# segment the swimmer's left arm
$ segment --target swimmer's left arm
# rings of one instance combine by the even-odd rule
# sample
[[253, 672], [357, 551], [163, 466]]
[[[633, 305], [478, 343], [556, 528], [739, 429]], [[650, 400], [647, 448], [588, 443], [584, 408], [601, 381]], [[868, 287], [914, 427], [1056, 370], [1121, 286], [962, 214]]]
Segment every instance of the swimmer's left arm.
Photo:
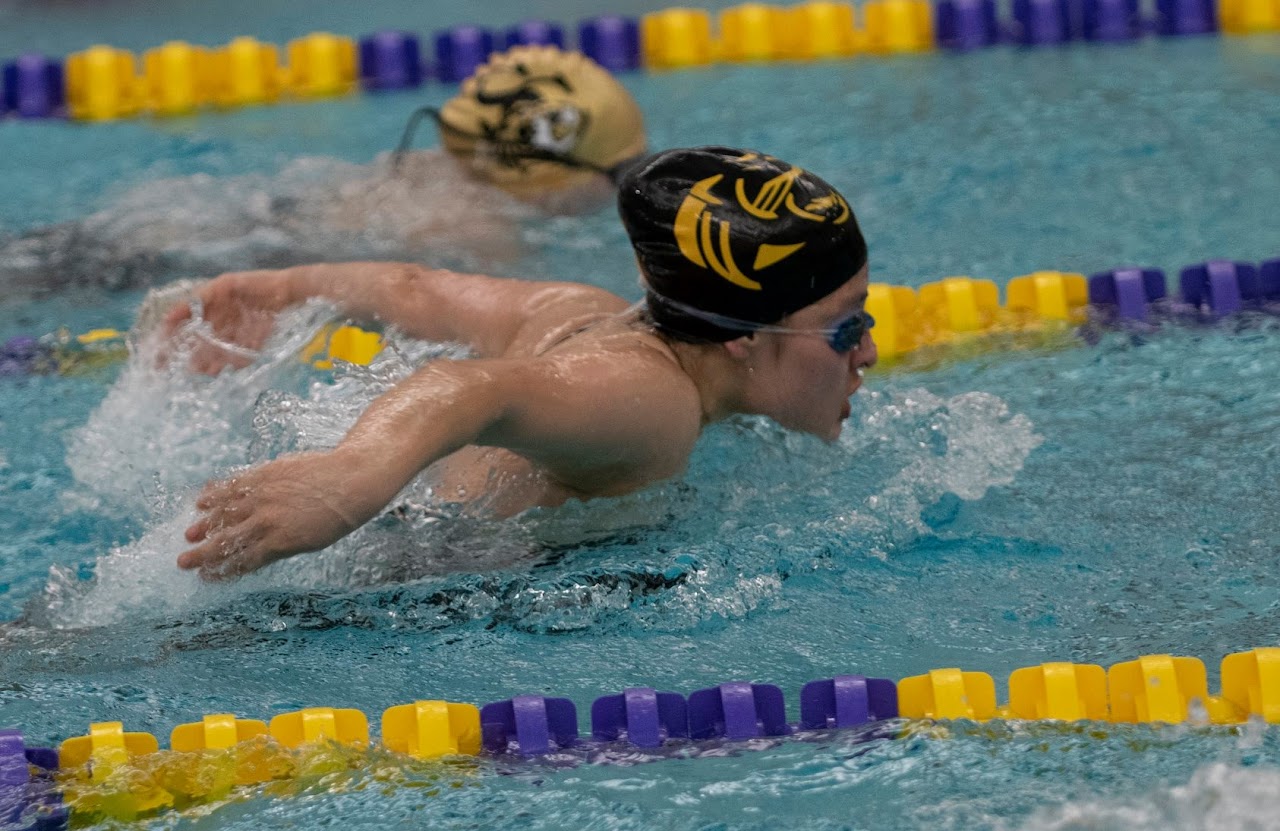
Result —
[[612, 293], [585, 284], [500, 278], [428, 268], [411, 263], [355, 262], [298, 266], [284, 271], [289, 293], [297, 303], [312, 297], [323, 297], [336, 304], [343, 314], [354, 319], [393, 325], [410, 336], [426, 340], [459, 342], [470, 346], [479, 357], [502, 357], [527, 328], [545, 330], [545, 319], [560, 321], [595, 312], [617, 312], [628, 304]]
[[[563, 321], [576, 315], [617, 311], [627, 304], [608, 291], [580, 284], [506, 279], [427, 268], [415, 264], [388, 262], [352, 262], [297, 266], [286, 269], [227, 273], [204, 283], [195, 291], [205, 319], [219, 339], [250, 349], [260, 348], [273, 329], [275, 317], [282, 309], [321, 297], [337, 306], [341, 314], [354, 320], [395, 326], [414, 338], [465, 343], [481, 357], [499, 357], [527, 331], [544, 328], [548, 319]], [[193, 356], [193, 370], [214, 375], [228, 365], [243, 366], [249, 361], [233, 351], [206, 347]], [[192, 303], [178, 303], [165, 318], [166, 334], [171, 335], [194, 316]]]

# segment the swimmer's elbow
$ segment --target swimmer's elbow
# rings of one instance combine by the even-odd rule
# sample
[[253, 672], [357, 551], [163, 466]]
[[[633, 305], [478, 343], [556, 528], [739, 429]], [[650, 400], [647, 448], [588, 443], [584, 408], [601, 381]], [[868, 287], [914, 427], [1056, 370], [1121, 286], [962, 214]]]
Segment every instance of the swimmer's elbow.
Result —
[[416, 307], [420, 307], [431, 302], [431, 297], [439, 281], [440, 271], [409, 263], [397, 263], [387, 275], [388, 294], [393, 301]]

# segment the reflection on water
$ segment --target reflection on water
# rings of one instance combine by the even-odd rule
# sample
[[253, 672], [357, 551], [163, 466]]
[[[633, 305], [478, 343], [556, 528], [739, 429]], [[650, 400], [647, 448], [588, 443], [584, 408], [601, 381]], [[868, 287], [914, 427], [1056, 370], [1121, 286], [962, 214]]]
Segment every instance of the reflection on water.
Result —
[[[1160, 651], [1205, 658], [1214, 688], [1217, 658], [1232, 651], [1280, 642], [1275, 482], [1280, 463], [1277, 317], [1249, 315], [1220, 325], [1168, 324], [1142, 336], [1114, 335], [1051, 353], [1005, 349], [900, 374], [872, 372], [843, 440], [831, 446], [749, 419], [711, 428], [681, 479], [622, 500], [599, 500], [492, 522], [434, 498], [427, 478], [412, 484], [392, 513], [326, 552], [284, 563], [234, 586], [204, 587], [171, 566], [194, 488], [206, 478], [288, 449], [333, 443], [366, 401], [418, 362], [456, 352], [398, 339], [382, 364], [320, 376], [291, 357], [328, 309], [301, 309], [247, 372], [211, 380], [157, 373], [135, 358], [108, 389], [100, 378], [32, 378], [0, 388], [0, 601], [14, 624], [0, 634], [0, 718], [48, 744], [107, 717], [161, 734], [208, 711], [263, 717], [309, 705], [357, 706], [370, 714], [417, 697], [486, 702], [525, 692], [565, 695], [580, 704], [640, 683], [684, 692], [732, 679], [778, 682], [791, 700], [804, 681], [850, 671], [896, 678], [947, 665], [991, 672], [1001, 689], [1008, 671], [1052, 659], [1110, 663]], [[764, 147], [820, 172], [851, 195], [871, 244], [874, 279], [913, 285], [951, 273], [1003, 279], [1038, 268], [1096, 269], [1133, 261], [1170, 268], [1212, 256], [1275, 257], [1273, 150], [1276, 63], [1267, 38], [1202, 39], [829, 64], [728, 67], [632, 78], [658, 147], [712, 140]], [[1158, 727], [1055, 730], [954, 726], [877, 743], [841, 735], [638, 765], [498, 765], [466, 788], [432, 790], [393, 776], [383, 763], [276, 798], [265, 793], [149, 823], [253, 829], [314, 826], [321, 815], [355, 829], [405, 825], [554, 828], [897, 828], [1274, 827], [1278, 731]], [[172, 130], [217, 138], [222, 149], [156, 142], [149, 126], [14, 131], [64, 144], [54, 160], [114, 140], [133, 157], [160, 156], [156, 171], [217, 171], [140, 186], [85, 218], [0, 250], [7, 280], [24, 280], [23, 250], [58, 263], [29, 280], [129, 286], [302, 256], [438, 256], [430, 237], [438, 204], [379, 186], [379, 169], [311, 158], [259, 177], [228, 174], [278, 168], [306, 137], [280, 111], [261, 121], [268, 139], [257, 143], [233, 114]], [[485, 205], [523, 227], [506, 273], [588, 279], [622, 293], [635, 290], [630, 255], [612, 216], [527, 222], [523, 208]], [[334, 101], [304, 110], [327, 138], [367, 111], [384, 123], [312, 152], [368, 159], [403, 122], [403, 100], [359, 110]], [[96, 159], [51, 176], [56, 216], [78, 216], [65, 195], [100, 193], [115, 170], [132, 183], [152, 172]], [[106, 294], [107, 306], [85, 310], [66, 298], [4, 312], [22, 334], [39, 324], [124, 319], [124, 293]], [[365, 198], [370, 227], [354, 227], [330, 204]], [[8, 227], [29, 228], [40, 209], [6, 208]], [[457, 201], [443, 176], [447, 209], [491, 199], [479, 192]], [[473, 257], [467, 239], [439, 257]]]

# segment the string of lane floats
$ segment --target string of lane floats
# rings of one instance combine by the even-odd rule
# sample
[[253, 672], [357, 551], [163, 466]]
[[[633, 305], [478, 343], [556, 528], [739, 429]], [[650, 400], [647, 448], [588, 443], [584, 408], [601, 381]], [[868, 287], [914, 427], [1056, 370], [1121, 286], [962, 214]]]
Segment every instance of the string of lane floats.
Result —
[[[580, 735], [577, 707], [570, 699], [525, 694], [481, 706], [423, 698], [382, 712], [378, 740], [371, 738], [368, 716], [358, 710], [322, 706], [276, 715], [268, 722], [219, 713], [174, 728], [166, 751], [153, 734], [126, 731], [122, 722], [91, 723], [86, 734], [64, 740], [57, 748], [28, 747], [19, 729], [0, 729], [0, 825], [47, 831], [66, 827], [70, 813], [126, 819], [226, 798], [235, 788], [302, 778], [360, 765], [361, 754], [376, 746], [394, 757], [457, 762], [466, 757], [532, 757], [611, 747], [654, 752], [656, 758], [702, 742], [737, 742], [832, 730], [856, 730], [858, 738], [883, 739], [913, 731], [902, 719], [987, 721], [994, 719], [1235, 725], [1251, 719], [1280, 724], [1280, 647], [1265, 647], [1229, 655], [1221, 661], [1219, 694], [1209, 694], [1205, 664], [1195, 657], [1150, 655], [1109, 666], [1052, 662], [1016, 670], [1008, 677], [1008, 703], [998, 704], [994, 679], [987, 673], [946, 667], [896, 681], [848, 674], [807, 682], [799, 692], [799, 723], [788, 722], [785, 693], [776, 686], [735, 680], [688, 694], [634, 687], [591, 702], [589, 738]], [[1043, 271], [1010, 280], [1001, 306], [995, 282], [955, 276], [914, 289], [873, 283], [867, 306], [877, 321], [875, 340], [888, 360], [931, 346], [947, 350], [1003, 333], [1068, 333], [1079, 323], [1148, 327], [1160, 316], [1220, 319], [1242, 311], [1280, 311], [1279, 258], [1256, 264], [1219, 259], [1181, 269], [1178, 294], [1170, 297], [1162, 271], [1129, 267], [1093, 275]], [[69, 372], [122, 357], [124, 337], [113, 329], [11, 340], [0, 354], [0, 373]], [[381, 334], [334, 324], [317, 335], [301, 356], [323, 370], [340, 361], [367, 365], [382, 348]]]
[[[1008, 42], [1031, 46], [1055, 45], [1074, 40], [1114, 43], [1134, 41], [1151, 32], [1167, 37], [1228, 33], [1240, 35], [1280, 31], [1280, 0], [1156, 0], [1153, 18], [1143, 18], [1138, 0], [1013, 0], [1010, 18], [999, 18], [997, 0], [867, 0], [856, 9], [851, 2], [811, 1], [788, 7], [751, 2], [723, 10], [714, 18], [705, 9], [667, 8], [636, 19], [609, 14], [578, 22], [576, 47], [612, 72], [676, 69], [725, 62], [832, 59], [927, 52], [935, 49], [972, 50]], [[450, 84], [468, 77], [494, 50], [517, 45], [567, 45], [565, 26], [551, 21], [529, 20], [503, 31], [468, 24], [433, 33], [433, 60], [424, 60], [419, 35], [405, 30], [383, 30], [359, 39], [317, 31], [290, 41], [284, 50], [246, 35], [214, 48], [175, 40], [145, 51], [140, 60], [128, 50], [100, 44], [62, 58], [27, 53], [4, 64], [0, 115], [104, 121], [141, 115], [180, 116], [210, 107], [227, 108], [421, 86], [428, 77]]]
[[[1214, 260], [1185, 267], [1179, 271], [1178, 292], [1170, 296], [1164, 271], [1151, 268], [1119, 268], [1087, 277], [1076, 273], [1043, 270], [1009, 280], [1002, 306], [999, 288], [993, 280], [951, 276], [918, 288], [872, 283], [866, 307], [876, 320], [875, 341], [883, 363], [890, 366], [918, 350], [933, 348], [958, 354], [992, 336], [1017, 335], [1048, 336], [1071, 333], [1074, 327], [1091, 322], [1100, 325], [1147, 325], [1159, 318], [1213, 320], [1251, 309], [1280, 310], [1280, 257], [1257, 264], [1230, 260]], [[122, 360], [128, 352], [123, 331], [106, 328], [76, 334], [64, 329], [49, 334], [12, 336], [0, 345], [0, 378], [44, 374], [73, 375]], [[378, 332], [337, 324], [322, 329], [300, 355], [320, 369], [332, 369], [334, 359], [367, 366], [381, 350], [384, 340]]]

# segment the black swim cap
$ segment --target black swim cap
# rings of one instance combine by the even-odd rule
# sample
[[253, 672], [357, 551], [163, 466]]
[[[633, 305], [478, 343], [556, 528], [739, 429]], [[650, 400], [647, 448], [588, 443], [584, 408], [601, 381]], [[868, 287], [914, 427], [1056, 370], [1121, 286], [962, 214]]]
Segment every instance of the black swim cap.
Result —
[[766, 155], [734, 148], [705, 147], [663, 151], [627, 172], [619, 186], [619, 212], [643, 271], [649, 311], [658, 328], [682, 340], [720, 342], [731, 340], [784, 317], [823, 298], [853, 277], [867, 263], [867, 246], [849, 204], [831, 185], [813, 174]]

